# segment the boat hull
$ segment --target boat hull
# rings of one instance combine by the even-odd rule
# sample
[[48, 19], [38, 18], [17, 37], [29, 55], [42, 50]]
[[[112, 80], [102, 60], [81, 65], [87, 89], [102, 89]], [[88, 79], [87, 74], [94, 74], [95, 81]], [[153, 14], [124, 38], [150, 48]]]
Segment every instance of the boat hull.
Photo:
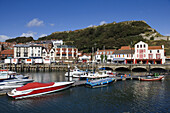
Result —
[[18, 95], [11, 95], [10, 93], [6, 93], [9, 94], [7, 95], [16, 99], [19, 99], [31, 97], [35, 96], [42, 95], [54, 92], [60, 91], [68, 88], [72, 86], [70, 85], [74, 84], [72, 83], [68, 84], [59, 86], [51, 86], [46, 88], [42, 88], [35, 90], [30, 91], [29, 93]]
[[141, 81], [158, 81], [163, 79], [165, 77], [163, 76], [156, 78], [140, 78]]
[[100, 80], [96, 82], [97, 81], [87, 82], [86, 85], [92, 87], [90, 88], [100, 87], [104, 86], [114, 81], [116, 79], [112, 78], [107, 79], [109, 78], [101, 80]]

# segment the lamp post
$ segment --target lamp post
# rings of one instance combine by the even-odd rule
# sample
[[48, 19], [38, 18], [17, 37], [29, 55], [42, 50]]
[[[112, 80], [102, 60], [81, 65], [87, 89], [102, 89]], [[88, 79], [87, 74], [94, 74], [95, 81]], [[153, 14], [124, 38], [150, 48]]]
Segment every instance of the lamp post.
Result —
[[150, 74], [150, 70], [151, 64], [149, 62], [149, 76]]
[[132, 74], [132, 41], [131, 43], [131, 76]]
[[86, 71], [89, 71], [89, 62], [88, 65], [88, 70]]
[[68, 64], [68, 81], [70, 81], [70, 66]]

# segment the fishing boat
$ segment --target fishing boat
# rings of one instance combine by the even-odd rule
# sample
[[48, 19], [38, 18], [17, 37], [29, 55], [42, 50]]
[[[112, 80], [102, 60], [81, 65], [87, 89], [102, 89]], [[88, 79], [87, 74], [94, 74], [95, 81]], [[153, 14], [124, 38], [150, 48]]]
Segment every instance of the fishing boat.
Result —
[[95, 76], [95, 78], [93, 77], [91, 77], [87, 79], [86, 86], [88, 86], [92, 88], [105, 86], [106, 85], [114, 81], [116, 79], [114, 78], [110, 78], [108, 77], [104, 78], [100, 78], [100, 76], [98, 80]]
[[70, 87], [71, 87], [71, 85], [75, 82], [53, 82], [47, 83], [31, 82], [33, 83], [29, 83], [21, 87], [14, 89], [10, 92], [7, 93], [7, 95], [16, 99], [18, 99], [30, 97], [41, 95], [50, 93], [66, 89]]
[[157, 77], [153, 76], [141, 77], [139, 77], [139, 80], [144, 81], [158, 81], [163, 79], [164, 77], [164, 75], [159, 75], [161, 76], [155, 76]]

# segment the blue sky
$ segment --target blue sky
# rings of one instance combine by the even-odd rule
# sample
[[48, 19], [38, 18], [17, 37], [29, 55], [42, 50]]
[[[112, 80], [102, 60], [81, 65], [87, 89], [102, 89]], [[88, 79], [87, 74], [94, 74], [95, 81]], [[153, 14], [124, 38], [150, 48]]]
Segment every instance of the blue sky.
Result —
[[114, 21], [119, 22], [123, 21], [136, 20], [142, 20], [146, 21], [149, 25], [163, 35], [167, 35], [170, 36], [170, 0], [0, 0], [0, 41], [3, 41], [9, 38], [13, 38], [21, 36], [33, 36], [35, 40], [39, 37], [51, 34], [52, 32], [61, 31], [73, 30], [85, 28], [92, 25], [99, 25], [103, 23], [110, 23]]

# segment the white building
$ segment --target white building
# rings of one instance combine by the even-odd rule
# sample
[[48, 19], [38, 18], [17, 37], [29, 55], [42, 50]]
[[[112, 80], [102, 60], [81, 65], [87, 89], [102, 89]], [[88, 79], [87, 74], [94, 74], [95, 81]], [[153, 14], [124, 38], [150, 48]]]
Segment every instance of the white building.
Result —
[[147, 64], [149, 63], [154, 64], [164, 64], [165, 62], [165, 56], [164, 45], [160, 46], [148, 46], [148, 44], [141, 41], [139, 42], [136, 44], [135, 45], [134, 61], [136, 65], [136, 63]]
[[[102, 56], [106, 55], [107, 57], [107, 62], [119, 63], [126, 64], [132, 64], [130, 63], [137, 64], [164, 64], [165, 62], [165, 56], [164, 45], [160, 46], [148, 46], [148, 44], [144, 42], [141, 41], [137, 43], [134, 48], [130, 48], [130, 46], [122, 46], [121, 49], [117, 50], [111, 50], [113, 51], [107, 50], [98, 50], [96, 53], [96, 60], [97, 62], [101, 62], [101, 56], [104, 55]], [[104, 58], [103, 59], [104, 61]]]
[[36, 58], [42, 58], [42, 51], [43, 47], [42, 46], [32, 45], [15, 45], [14, 48], [14, 58], [21, 59]]
[[[106, 62], [110, 63], [113, 62], [114, 55], [113, 54], [115, 50], [113, 49], [107, 49], [105, 50], [97, 50], [95, 54], [95, 58], [96, 62], [104, 62], [104, 60], [108, 60]], [[105, 55], [105, 59], [104, 57]]]
[[57, 46], [63, 45], [63, 40], [57, 40], [52, 42], [54, 43], [53, 44], [54, 48], [57, 48]]

